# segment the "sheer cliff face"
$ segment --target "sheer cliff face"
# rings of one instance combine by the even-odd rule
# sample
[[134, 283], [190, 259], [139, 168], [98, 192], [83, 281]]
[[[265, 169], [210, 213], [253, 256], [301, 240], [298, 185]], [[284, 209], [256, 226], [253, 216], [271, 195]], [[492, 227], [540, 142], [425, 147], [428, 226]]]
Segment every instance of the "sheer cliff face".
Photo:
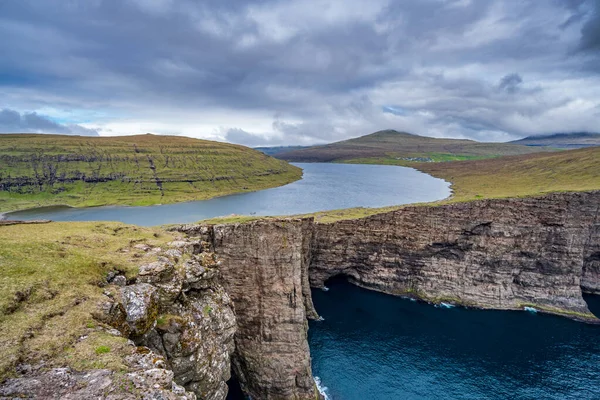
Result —
[[435, 302], [445, 301], [485, 308], [517, 309], [530, 305], [546, 311], [583, 319], [592, 318], [582, 297], [581, 291], [600, 292], [600, 244], [599, 222], [600, 192], [588, 193], [555, 194], [538, 198], [491, 200], [432, 207], [410, 207], [360, 220], [340, 222], [326, 225], [316, 224], [313, 233], [310, 281], [312, 286], [322, 287], [331, 276], [346, 275], [355, 284], [371, 289], [398, 295], [407, 295]]
[[262, 221], [241, 225], [223, 225], [208, 229], [190, 227], [186, 232], [192, 235], [200, 235], [212, 242], [221, 262], [220, 269], [223, 285], [233, 301], [237, 324], [235, 339], [235, 351], [232, 358], [233, 369], [244, 392], [252, 398], [259, 399], [314, 399], [319, 397], [312, 375], [307, 336], [307, 318], [316, 316], [312, 304], [308, 282], [308, 259], [312, 225], [310, 220], [286, 220], [282, 221]]
[[433, 302], [450, 302], [483, 308], [516, 309], [532, 306], [544, 311], [591, 322], [599, 322], [589, 311], [582, 297], [582, 290], [600, 294], [600, 192], [554, 194], [537, 198], [490, 200], [440, 206], [407, 207], [400, 210], [363, 219], [321, 225], [308, 219], [260, 220], [244, 224], [205, 227], [194, 225], [179, 227], [181, 231], [211, 243], [220, 261], [222, 284], [233, 302], [236, 320], [235, 349], [232, 359], [233, 369], [245, 393], [253, 398], [268, 399], [313, 399], [319, 396], [312, 377], [307, 337], [307, 318], [316, 318], [308, 286], [323, 287], [329, 278], [342, 274], [358, 285], [391, 294], [410, 296]]

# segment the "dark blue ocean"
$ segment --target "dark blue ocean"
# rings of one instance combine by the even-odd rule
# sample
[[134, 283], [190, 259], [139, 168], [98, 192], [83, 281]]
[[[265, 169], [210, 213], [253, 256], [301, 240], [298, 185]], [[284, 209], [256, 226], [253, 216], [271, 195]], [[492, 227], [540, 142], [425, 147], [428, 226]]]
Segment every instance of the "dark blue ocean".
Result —
[[[485, 311], [458, 307], [446, 309], [362, 289], [343, 281], [329, 283], [330, 291], [313, 290], [313, 301], [324, 321], [310, 322], [309, 341], [313, 362], [313, 372], [325, 387], [328, 398], [335, 400], [452, 399], [600, 399], [600, 327], [572, 321], [565, 318], [519, 311]], [[597, 316], [600, 311], [600, 297], [587, 295], [586, 300]]]

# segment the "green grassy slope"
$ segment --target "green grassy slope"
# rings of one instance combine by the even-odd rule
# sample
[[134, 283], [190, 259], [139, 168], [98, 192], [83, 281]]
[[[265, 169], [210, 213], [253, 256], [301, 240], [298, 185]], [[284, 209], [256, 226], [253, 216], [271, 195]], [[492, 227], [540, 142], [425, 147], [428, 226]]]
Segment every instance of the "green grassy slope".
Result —
[[482, 198], [501, 198], [539, 195], [551, 192], [600, 190], [600, 147], [587, 148], [553, 153], [540, 153], [483, 160], [477, 160], [442, 163], [420, 163], [414, 167], [433, 176], [452, 182], [454, 194], [451, 201], [465, 201]]
[[257, 190], [289, 183], [300, 178], [302, 173], [300, 169], [251, 149], [242, 146], [182, 137], [146, 135], [115, 137], [84, 137], [56, 135], [2, 134], [0, 138], [0, 212], [32, 207], [60, 204], [75, 206], [91, 206], [113, 204], [146, 205], [203, 199], [238, 192]]
[[[109, 271], [118, 270], [130, 277], [135, 276], [139, 266], [156, 260], [157, 255], [134, 247], [140, 243], [165, 248], [167, 243], [177, 238], [174, 234], [154, 228], [144, 228], [118, 223], [88, 223], [71, 222], [4, 226], [0, 223], [0, 329], [0, 381], [14, 373], [14, 366], [19, 363], [37, 364], [42, 361], [48, 362], [47, 367], [58, 366], [69, 366], [77, 370], [84, 370], [92, 368], [107, 368], [115, 370], [126, 370], [122, 357], [132, 351], [125, 338], [108, 334], [91, 315], [103, 299], [103, 290], [115, 290], [106, 287], [106, 278]], [[98, 352], [100, 347], [110, 351]], [[78, 340], [85, 336], [87, 340]]]
[[322, 162], [335, 162], [354, 160], [376, 159], [381, 163], [385, 163], [385, 160], [410, 162], [415, 158], [421, 158], [427, 161], [443, 161], [486, 158], [507, 155], [525, 154], [548, 150], [504, 143], [482, 143], [469, 140], [449, 139], [441, 139], [419, 136], [391, 130], [385, 130], [357, 138], [321, 146], [317, 146], [279, 154], [275, 156], [289, 161]]

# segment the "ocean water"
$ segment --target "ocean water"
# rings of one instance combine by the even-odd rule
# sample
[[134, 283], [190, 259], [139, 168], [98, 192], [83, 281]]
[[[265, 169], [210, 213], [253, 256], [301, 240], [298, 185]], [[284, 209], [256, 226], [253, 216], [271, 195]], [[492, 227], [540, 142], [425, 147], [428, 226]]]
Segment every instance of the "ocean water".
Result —
[[290, 215], [353, 207], [378, 207], [440, 200], [450, 195], [449, 183], [410, 168], [395, 166], [312, 163], [294, 164], [304, 169], [303, 179], [280, 187], [254, 192], [225, 196], [203, 201], [199, 201], [143, 207], [130, 207], [118, 206], [85, 208], [51, 207], [27, 210], [6, 215], [11, 219], [49, 219], [57, 221], [118, 221], [146, 226], [174, 223], [191, 223], [203, 219], [234, 214], [267, 216]]
[[[309, 341], [313, 362], [313, 374], [317, 377], [330, 400], [424, 399], [600, 399], [600, 327], [572, 321], [564, 318], [521, 311], [484, 311], [460, 307], [444, 308], [365, 290], [343, 281], [329, 283], [330, 291], [313, 290], [313, 297], [316, 308], [325, 321], [310, 321]], [[600, 298], [587, 295], [586, 299], [593, 312], [600, 313]]]

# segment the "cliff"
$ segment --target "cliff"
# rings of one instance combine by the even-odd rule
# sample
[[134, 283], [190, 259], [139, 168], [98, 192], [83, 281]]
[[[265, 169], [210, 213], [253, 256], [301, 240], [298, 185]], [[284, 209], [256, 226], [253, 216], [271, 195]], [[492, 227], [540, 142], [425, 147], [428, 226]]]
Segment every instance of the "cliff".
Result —
[[313, 398], [318, 395], [311, 374], [310, 359], [306, 336], [306, 318], [316, 318], [307, 281], [314, 287], [324, 287], [328, 279], [342, 274], [359, 286], [395, 295], [407, 296], [435, 303], [446, 302], [481, 308], [516, 310], [534, 306], [541, 311], [593, 323], [599, 321], [589, 312], [581, 291], [600, 293], [600, 192], [552, 194], [536, 198], [488, 200], [438, 206], [405, 207], [399, 210], [362, 219], [319, 224], [310, 219], [259, 220], [241, 224], [207, 226], [189, 225], [178, 228], [183, 233], [209, 242], [222, 263], [220, 267], [224, 286], [233, 301], [237, 323], [233, 369], [245, 393], [253, 398], [270, 399]]
[[[171, 232], [144, 230], [124, 225], [96, 224], [90, 227], [64, 224], [12, 225], [4, 227], [4, 241], [17, 240], [3, 249], [8, 256], [20, 236], [34, 228], [43, 233], [41, 243], [51, 250], [39, 252], [31, 263], [39, 273], [62, 264], [83, 244], [87, 253], [103, 255], [90, 290], [73, 296], [73, 308], [94, 301], [93, 321], [74, 334], [71, 355], [33, 365], [23, 361], [43, 359], [29, 355], [40, 351], [28, 327], [18, 339], [23, 341], [13, 358], [15, 370], [0, 386], [0, 397], [77, 398], [81, 397], [198, 399], [223, 400], [232, 371], [245, 394], [254, 399], [321, 399], [313, 378], [307, 336], [307, 319], [319, 318], [312, 302], [310, 287], [323, 288], [331, 277], [344, 276], [356, 285], [394, 295], [407, 296], [434, 303], [444, 302], [481, 308], [515, 310], [527, 307], [593, 324], [600, 321], [589, 312], [581, 292], [600, 293], [600, 192], [553, 193], [535, 198], [500, 199], [432, 206], [409, 207], [361, 219], [321, 224], [310, 218], [264, 219], [240, 224], [188, 225], [171, 228]], [[101, 359], [105, 350], [113, 353], [114, 365], [82, 360], [69, 364], [70, 356], [85, 349]], [[17, 290], [14, 301], [6, 303], [6, 316], [16, 316], [35, 297]], [[57, 292], [51, 283], [37, 287], [41, 304], [58, 300]], [[125, 274], [120, 255], [108, 264], [109, 248], [135, 263], [135, 273]], [[74, 271], [90, 274], [92, 270], [80, 267], [80, 258], [73, 258]], [[22, 263], [22, 253], [16, 253], [6, 259]], [[44, 336], [45, 325], [34, 329], [36, 338]], [[61, 316], [60, 310], [43, 317], [50, 321]], [[89, 318], [83, 309], [71, 321]], [[89, 285], [90, 275], [78, 284]], [[113, 349], [98, 345], [112, 342]]]
[[391, 294], [409, 296], [432, 302], [448, 302], [483, 308], [504, 309], [521, 309], [526, 306], [579, 319], [594, 320], [582, 296], [582, 291], [597, 292], [599, 288], [599, 223], [600, 192], [553, 194], [536, 198], [488, 200], [429, 207], [406, 207], [397, 211], [357, 220], [315, 225], [310, 268], [310, 282], [313, 287], [323, 287], [327, 279], [337, 275], [347, 276], [351, 282], [366, 288]]
[[232, 358], [233, 370], [245, 394], [255, 399], [314, 399], [320, 396], [312, 376], [307, 336], [307, 318], [317, 318], [313, 307], [308, 278], [308, 257], [310, 253], [310, 240], [313, 226], [311, 220], [294, 220], [268, 221], [260, 220], [249, 224], [219, 225], [214, 227], [184, 226], [180, 231], [211, 242], [221, 261], [220, 270], [224, 287], [233, 301], [237, 323], [235, 338], [235, 351]]

